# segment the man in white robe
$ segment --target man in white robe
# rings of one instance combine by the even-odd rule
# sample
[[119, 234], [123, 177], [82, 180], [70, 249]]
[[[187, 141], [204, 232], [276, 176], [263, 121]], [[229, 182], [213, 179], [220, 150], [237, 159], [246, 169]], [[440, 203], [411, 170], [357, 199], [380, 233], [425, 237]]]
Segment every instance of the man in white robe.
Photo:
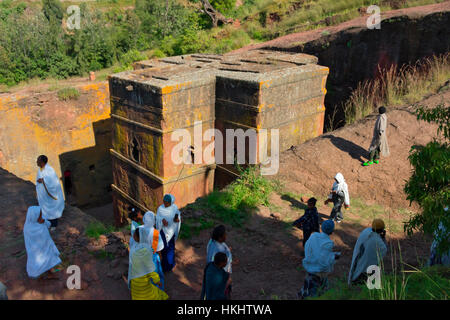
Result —
[[48, 271], [50, 278], [54, 267], [61, 263], [60, 254], [51, 237], [48, 229], [50, 222], [42, 218], [43, 214], [39, 206], [32, 206], [28, 208], [26, 220], [23, 231], [27, 256], [27, 262], [26, 269], [30, 278], [38, 278], [44, 273]]
[[162, 264], [162, 268], [164, 272], [169, 272], [175, 267], [175, 242], [177, 239], [179, 234], [181, 223], [181, 216], [177, 206], [174, 203], [175, 199], [173, 195], [167, 194], [163, 197], [163, 204], [157, 209], [156, 220], [156, 229], [160, 231], [162, 239], [164, 243], [164, 248], [161, 252]]
[[40, 155], [37, 160], [38, 169], [36, 181], [36, 186], [37, 198], [42, 211], [43, 219], [50, 221], [50, 231], [54, 231], [56, 228], [58, 219], [61, 217], [65, 206], [65, 201], [61, 185], [55, 171], [51, 166], [47, 164], [48, 158], [44, 155]]
[[387, 252], [387, 247], [385, 243], [385, 234], [386, 234], [384, 221], [380, 219], [374, 219], [372, 223], [372, 227], [367, 228], [362, 231], [356, 243], [353, 253], [352, 262], [348, 278], [348, 284], [359, 284], [367, 282], [367, 267], [374, 265], [379, 266], [383, 258]]

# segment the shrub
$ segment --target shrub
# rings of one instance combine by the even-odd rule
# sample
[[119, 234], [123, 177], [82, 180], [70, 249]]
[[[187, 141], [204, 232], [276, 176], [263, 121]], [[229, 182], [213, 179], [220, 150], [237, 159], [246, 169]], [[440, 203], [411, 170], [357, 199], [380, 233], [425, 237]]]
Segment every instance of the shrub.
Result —
[[79, 98], [80, 94], [80, 92], [75, 88], [62, 88], [64, 89], [60, 89], [57, 93], [58, 99], [63, 101], [72, 100], [76, 100]]

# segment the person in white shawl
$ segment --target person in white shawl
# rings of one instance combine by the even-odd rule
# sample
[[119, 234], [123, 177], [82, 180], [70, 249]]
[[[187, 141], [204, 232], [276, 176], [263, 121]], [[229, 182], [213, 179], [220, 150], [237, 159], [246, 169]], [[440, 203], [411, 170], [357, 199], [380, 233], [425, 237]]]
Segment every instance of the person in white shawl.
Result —
[[167, 194], [163, 197], [163, 204], [158, 207], [156, 217], [156, 229], [160, 231], [162, 239], [164, 243], [164, 248], [161, 252], [162, 267], [164, 272], [169, 272], [175, 267], [175, 242], [177, 239], [179, 234], [181, 223], [181, 218], [179, 209], [174, 203], [175, 199], [173, 195]]
[[153, 251], [147, 240], [148, 235], [146, 227], [140, 226], [135, 231], [133, 234], [134, 242], [130, 249], [129, 258], [128, 283], [131, 294], [133, 300], [165, 300], [169, 298], [166, 293], [158, 288], [160, 285], [160, 280], [159, 276], [156, 272], [156, 267], [153, 261]]
[[298, 294], [299, 298], [303, 299], [307, 297], [313, 297], [319, 295], [328, 289], [328, 273], [332, 272], [335, 262], [340, 257], [340, 253], [333, 251], [334, 245], [333, 241], [329, 237], [334, 230], [334, 224], [333, 220], [327, 220], [322, 223], [322, 233], [317, 232], [313, 232], [307, 241], [305, 247], [305, 257], [302, 262], [304, 268], [307, 272], [303, 287]]
[[27, 254], [27, 264], [26, 266], [27, 272], [30, 278], [37, 278], [49, 270], [49, 276], [50, 278], [54, 267], [61, 263], [60, 254], [51, 237], [48, 228], [50, 221], [42, 219], [42, 212], [40, 206], [30, 206], [28, 210], [23, 232], [24, 234], [25, 246]]
[[38, 169], [36, 181], [36, 190], [38, 202], [42, 212], [42, 217], [51, 223], [50, 227], [52, 232], [56, 228], [58, 219], [61, 217], [65, 206], [65, 201], [61, 185], [55, 171], [51, 166], [47, 164], [48, 158], [44, 155], [40, 155], [37, 160]]
[[144, 228], [146, 229], [146, 234], [147, 242], [151, 247], [153, 251], [153, 261], [156, 267], [156, 271], [160, 277], [161, 286], [158, 287], [164, 291], [164, 275], [162, 267], [161, 258], [161, 252], [164, 248], [164, 243], [162, 239], [161, 234], [155, 227], [156, 218], [155, 215], [152, 211], [147, 211], [143, 217]]
[[325, 201], [325, 205], [329, 203], [329, 202], [333, 202], [333, 208], [330, 215], [330, 219], [331, 219], [339, 223], [343, 220], [342, 205], [348, 210], [350, 206], [350, 199], [349, 195], [348, 186], [346, 182], [342, 173], [337, 173], [335, 177], [335, 181], [332, 187], [332, 191], [329, 195], [327, 200]]
[[383, 258], [387, 252], [387, 247], [385, 243], [385, 234], [386, 234], [384, 221], [380, 219], [374, 219], [372, 223], [372, 227], [369, 227], [363, 230], [357, 240], [353, 253], [352, 261], [348, 278], [348, 284], [358, 284], [365, 283], [368, 277], [367, 272], [367, 267], [374, 265], [379, 266]]
[[372, 140], [369, 149], [369, 160], [364, 163], [363, 162], [363, 166], [368, 166], [374, 163], [377, 164], [379, 163], [380, 154], [386, 157], [390, 154], [387, 138], [386, 131], [387, 127], [387, 123], [386, 108], [382, 106], [379, 109], [379, 115], [375, 123]]

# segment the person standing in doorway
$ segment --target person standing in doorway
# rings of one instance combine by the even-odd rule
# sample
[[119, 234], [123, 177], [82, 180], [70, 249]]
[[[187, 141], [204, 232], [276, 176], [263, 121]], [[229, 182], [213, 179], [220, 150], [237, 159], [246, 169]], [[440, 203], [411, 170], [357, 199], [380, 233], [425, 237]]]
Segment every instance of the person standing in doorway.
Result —
[[48, 158], [44, 155], [40, 155], [37, 159], [37, 165], [39, 168], [37, 173], [36, 184], [37, 199], [42, 212], [42, 218], [50, 222], [50, 231], [56, 230], [58, 220], [62, 215], [65, 206], [65, 202], [62, 187], [54, 169], [48, 164]]
[[376, 120], [373, 132], [373, 136], [371, 144], [369, 148], [369, 160], [364, 163], [363, 166], [368, 166], [374, 164], [372, 163], [379, 164], [380, 153], [385, 157], [389, 156], [390, 153], [386, 135], [387, 123], [386, 108], [382, 106], [379, 109], [379, 115]]

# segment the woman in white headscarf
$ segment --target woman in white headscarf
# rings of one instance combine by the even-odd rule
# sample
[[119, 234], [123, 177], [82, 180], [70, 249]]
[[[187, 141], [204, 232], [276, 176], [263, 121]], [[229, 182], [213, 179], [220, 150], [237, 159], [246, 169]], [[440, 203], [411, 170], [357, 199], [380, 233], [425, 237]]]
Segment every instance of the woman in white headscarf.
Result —
[[349, 195], [348, 186], [346, 182], [342, 173], [337, 173], [335, 177], [335, 181], [332, 187], [332, 191], [329, 195], [327, 200], [325, 201], [325, 205], [329, 203], [329, 202], [333, 202], [333, 207], [332, 211], [329, 218], [339, 223], [343, 220], [342, 205], [347, 209], [349, 208], [350, 204], [350, 199]]
[[51, 223], [51, 231], [55, 230], [58, 220], [62, 215], [65, 205], [64, 197], [61, 185], [58, 177], [55, 171], [48, 163], [48, 158], [44, 155], [40, 155], [37, 160], [38, 169], [36, 181], [36, 190], [38, 202], [42, 212], [42, 217]]
[[152, 249], [147, 242], [147, 237], [146, 228], [141, 226], [137, 228], [133, 234], [133, 237], [135, 241], [133, 245], [130, 249], [129, 260], [128, 283], [131, 292], [132, 300], [168, 300], [168, 295], [157, 287], [160, 283], [160, 279], [153, 261], [153, 253]]
[[164, 248], [164, 243], [161, 236], [160, 231], [155, 228], [155, 223], [156, 219], [155, 214], [151, 211], [149, 211], [144, 214], [143, 219], [144, 227], [147, 233], [147, 242], [151, 247], [153, 251], [153, 261], [156, 267], [156, 272], [159, 273], [161, 286], [158, 287], [164, 291], [164, 275], [162, 267], [161, 258], [161, 252]]
[[49, 275], [54, 272], [54, 267], [61, 263], [60, 254], [51, 237], [48, 229], [50, 222], [42, 218], [42, 212], [40, 206], [33, 206], [28, 208], [25, 225], [23, 230], [24, 234], [25, 246], [27, 254], [27, 267], [26, 265], [27, 272], [30, 278], [37, 278], [49, 270]]
[[172, 270], [175, 265], [175, 242], [177, 239], [179, 234], [181, 223], [181, 218], [179, 209], [174, 203], [175, 199], [173, 195], [166, 194], [163, 199], [163, 204], [157, 209], [156, 222], [156, 229], [160, 231], [164, 244], [164, 248], [161, 252], [162, 266], [164, 272], [168, 272]]

